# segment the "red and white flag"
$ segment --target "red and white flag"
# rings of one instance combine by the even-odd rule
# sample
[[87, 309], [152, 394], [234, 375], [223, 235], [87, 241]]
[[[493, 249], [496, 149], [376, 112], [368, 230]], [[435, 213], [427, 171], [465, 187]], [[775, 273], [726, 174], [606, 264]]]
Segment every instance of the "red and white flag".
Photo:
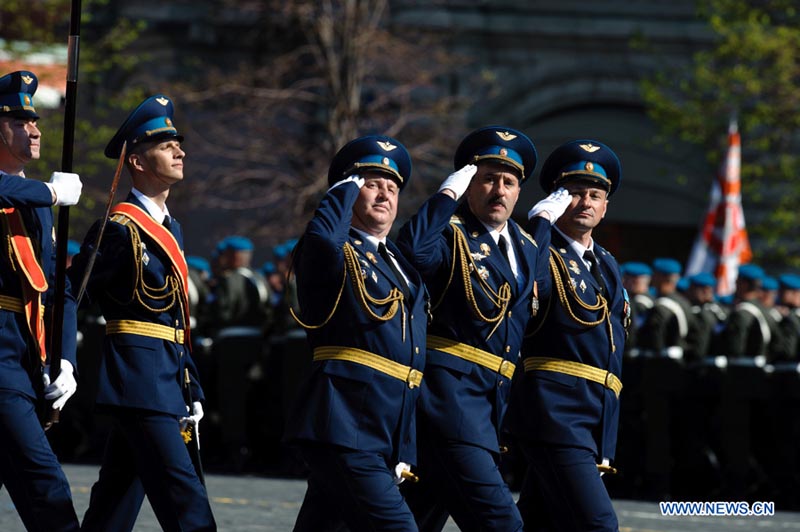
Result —
[[751, 261], [752, 254], [745, 226], [745, 222], [741, 199], [741, 182], [740, 175], [741, 153], [740, 137], [736, 122], [731, 120], [728, 133], [728, 149], [726, 159], [712, 185], [710, 204], [688, 262], [686, 272], [688, 276], [705, 271], [714, 274], [717, 280], [717, 296], [727, 296], [734, 292], [739, 265]]

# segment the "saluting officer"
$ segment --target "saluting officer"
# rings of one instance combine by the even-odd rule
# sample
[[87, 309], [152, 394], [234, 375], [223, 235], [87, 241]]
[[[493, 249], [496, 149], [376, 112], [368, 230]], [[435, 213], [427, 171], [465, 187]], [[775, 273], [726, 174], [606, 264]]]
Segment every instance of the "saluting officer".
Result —
[[629, 310], [617, 263], [610, 253], [593, 240], [592, 232], [606, 214], [609, 198], [619, 187], [621, 176], [620, 161], [610, 148], [594, 140], [575, 140], [559, 146], [545, 161], [540, 176], [540, 184], [547, 193], [564, 186], [572, 196], [571, 203], [552, 229], [550, 253], [550, 276], [544, 278], [539, 290], [541, 305], [538, 315], [533, 319], [522, 347], [522, 364], [524, 373], [514, 387], [509, 415], [510, 429], [519, 441], [529, 464], [518, 503], [527, 530], [618, 530], [617, 518], [598, 468], [607, 466], [614, 459], [619, 415], [620, 376]]
[[538, 306], [536, 276], [540, 255], [547, 261], [550, 226], [572, 200], [564, 188], [538, 203], [529, 213], [531, 236], [510, 219], [523, 183], [532, 174], [538, 158], [532, 141], [522, 132], [503, 126], [488, 126], [472, 132], [463, 139], [455, 153], [455, 171], [401, 231], [397, 243], [427, 283], [433, 302], [433, 319], [428, 329], [426, 374], [419, 409], [418, 439], [421, 486], [409, 486], [409, 503], [422, 531], [442, 530], [450, 513], [462, 530], [518, 531], [524, 525], [499, 468], [499, 431], [505, 412], [512, 378], [527, 321]]
[[54, 531], [78, 530], [78, 524], [67, 480], [48, 442], [36, 413], [36, 403], [44, 398], [54, 401], [51, 407], [60, 410], [77, 389], [77, 383], [73, 374], [76, 363], [76, 321], [75, 302], [68, 283], [66, 287], [62, 344], [63, 350], [59, 377], [50, 384], [46, 347], [54, 293], [55, 267], [55, 237], [51, 205], [68, 206], [78, 203], [82, 186], [78, 174], [54, 172], [49, 183], [25, 178], [25, 165], [40, 157], [41, 133], [37, 125], [38, 117], [33, 100], [38, 84], [36, 76], [30, 71], [18, 71], [0, 77], [0, 221], [3, 243], [0, 247], [0, 401], [0, 483], [6, 486], [23, 523], [28, 530]]
[[333, 530], [334, 525], [343, 522], [353, 530], [417, 530], [413, 517], [396, 484], [409, 464], [416, 463], [415, 411], [424, 369], [427, 295], [421, 277], [387, 237], [397, 213], [399, 195], [411, 176], [411, 160], [406, 148], [395, 139], [384, 136], [363, 136], [348, 143], [333, 157], [328, 176], [329, 187], [293, 254], [300, 311], [299, 321], [307, 328], [308, 340], [313, 352], [313, 366], [300, 390], [286, 430], [286, 439], [298, 447], [310, 470], [306, 495], [294, 529], [305, 531]]
[[97, 483], [92, 488], [90, 503], [82, 524], [82, 530], [132, 530], [145, 493], [163, 530], [217, 530], [205, 489], [189, 451], [191, 445], [196, 452], [196, 430], [203, 411], [204, 398], [190, 350], [188, 282], [188, 268], [183, 252], [183, 237], [179, 223], [170, 214], [166, 204], [171, 187], [184, 179], [182, 139], [173, 123], [173, 102], [163, 94], [147, 98], [131, 113], [106, 147], [105, 156], [118, 159], [126, 142], [125, 164], [131, 176], [133, 187], [126, 200], [113, 207], [98, 248], [97, 235], [103, 221], [97, 221], [89, 231], [69, 271], [73, 285], [82, 281], [91, 255], [96, 253], [96, 260], [87, 285], [87, 298], [99, 304], [107, 323], [98, 380], [96, 402], [98, 410], [108, 413], [114, 421]]

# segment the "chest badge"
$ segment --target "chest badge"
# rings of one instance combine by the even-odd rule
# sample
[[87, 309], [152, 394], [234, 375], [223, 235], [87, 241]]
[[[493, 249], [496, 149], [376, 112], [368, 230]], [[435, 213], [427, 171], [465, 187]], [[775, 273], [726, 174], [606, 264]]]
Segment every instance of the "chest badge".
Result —
[[587, 286], [584, 280], [581, 280], [580, 284], [579, 286], [583, 294], [584, 293], [585, 293]]
[[371, 251], [367, 251], [365, 255], [366, 255], [367, 259], [369, 259], [373, 264], [377, 264], [377, 260], [375, 256]]
[[491, 254], [491, 250], [490, 246], [486, 243], [481, 243], [479, 247], [481, 252], [484, 256], [485, 257], [490, 255]]
[[484, 266], [480, 266], [477, 271], [477, 272], [481, 279], [486, 280], [489, 278], [489, 273], [486, 267]]
[[582, 274], [581, 273], [581, 270], [575, 260], [570, 260], [569, 263], [569, 270], [578, 275]]

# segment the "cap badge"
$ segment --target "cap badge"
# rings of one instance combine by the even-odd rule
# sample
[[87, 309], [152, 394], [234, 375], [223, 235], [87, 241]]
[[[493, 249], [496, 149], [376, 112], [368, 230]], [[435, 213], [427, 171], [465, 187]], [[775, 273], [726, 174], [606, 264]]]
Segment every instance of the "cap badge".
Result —
[[385, 151], [391, 151], [397, 148], [397, 146], [390, 143], [391, 142], [385, 141], [378, 141], [377, 144]]
[[503, 132], [497, 131], [496, 133], [502, 140], [506, 141], [510, 141], [516, 138], [518, 136], [507, 132]]
[[591, 162], [586, 162], [585, 166], [585, 170], [590, 171], [590, 172], [593, 171], [594, 167], [593, 163]]
[[31, 104], [31, 100], [29, 96], [26, 94], [24, 97], [24, 103], [25, 105], [29, 105]]
[[384, 157], [382, 160], [382, 164], [388, 166], [390, 163], [390, 159], [388, 157]]
[[590, 143], [588, 144], [581, 144], [580, 147], [586, 151], [590, 153], [592, 153], [599, 150], [601, 148], [598, 146], [596, 146]]
[[166, 98], [162, 97], [159, 97], [155, 99], [157, 102], [163, 106], [166, 106], [169, 102], [170, 101]]
[[165, 117], [165, 122], [166, 126], [171, 127], [173, 126], [171, 119], [167, 117], [166, 119]]
[[26, 75], [20, 77], [26, 84], [31, 84], [33, 81], [33, 77]]
[[508, 152], [506, 148], [501, 148], [499, 152], [500, 155], [502, 156], [506, 156]]

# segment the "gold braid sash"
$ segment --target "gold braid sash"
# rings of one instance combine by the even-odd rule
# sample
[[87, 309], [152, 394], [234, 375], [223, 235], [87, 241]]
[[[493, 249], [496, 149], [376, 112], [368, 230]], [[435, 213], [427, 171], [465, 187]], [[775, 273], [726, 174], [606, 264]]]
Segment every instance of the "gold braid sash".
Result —
[[[305, 324], [290, 306], [290, 313], [300, 326], [306, 329], [319, 329], [328, 323], [335, 313], [339, 305], [347, 277], [350, 277], [353, 290], [360, 307], [372, 320], [385, 322], [392, 319], [396, 314], [399, 306], [401, 311], [402, 321], [402, 337], [405, 342], [406, 320], [406, 312], [403, 303], [404, 298], [401, 290], [395, 286], [390, 290], [386, 298], [380, 299], [372, 297], [368, 292], [362, 276], [357, 254], [348, 241], [343, 245], [344, 269], [342, 283], [335, 302], [331, 311], [322, 323], [315, 325]], [[377, 306], [390, 305], [381, 316], [371, 309], [370, 304]]]
[[[550, 261], [550, 267], [555, 288], [562, 306], [571, 318], [577, 323], [586, 327], [595, 327], [606, 321], [608, 328], [611, 351], [615, 352], [615, 346], [613, 338], [613, 329], [607, 300], [598, 293], [596, 303], [591, 305], [581, 299], [572, 283], [565, 283], [564, 279], [570, 279], [569, 272], [565, 262], [559, 254], [551, 252]], [[595, 321], [587, 321], [580, 318], [576, 315], [570, 298], [581, 308], [591, 312], [600, 312], [600, 318]]]
[[[487, 340], [493, 335], [505, 316], [512, 295], [510, 285], [506, 282], [502, 284], [497, 292], [481, 277], [469, 249], [469, 245], [465, 235], [459, 228], [457, 224], [451, 222], [450, 225], [453, 231], [453, 261], [448, 281], [439, 299], [433, 307], [434, 311], [440, 305], [455, 275], [456, 265], [460, 266], [460, 272], [465, 288], [465, 295], [473, 315], [480, 320], [495, 325], [487, 336]], [[473, 271], [481, 291], [499, 312], [494, 316], [486, 316], [478, 306], [471, 280], [471, 275]]]

